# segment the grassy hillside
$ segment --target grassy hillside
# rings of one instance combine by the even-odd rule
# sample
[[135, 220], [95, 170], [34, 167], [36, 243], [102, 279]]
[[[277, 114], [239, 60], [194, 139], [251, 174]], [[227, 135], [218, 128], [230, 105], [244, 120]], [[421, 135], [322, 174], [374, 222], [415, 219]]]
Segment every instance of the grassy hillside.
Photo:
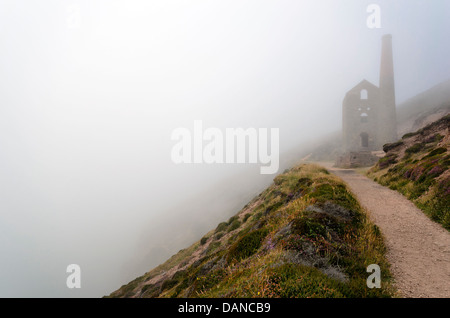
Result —
[[450, 160], [449, 148], [450, 138], [449, 134], [450, 120], [450, 115], [448, 115], [415, 132], [404, 135], [402, 139], [396, 143], [384, 145], [386, 156], [378, 161], [376, 166], [369, 170], [368, 175], [381, 184], [398, 191], [411, 200], [433, 220], [443, 225], [446, 229], [450, 230], [450, 174], [449, 170]]
[[[111, 297], [388, 297], [393, 295], [388, 264], [385, 258], [385, 248], [379, 229], [369, 221], [364, 211], [342, 181], [317, 165], [300, 165], [276, 177], [273, 184], [226, 222], [221, 223], [195, 244], [179, 252], [164, 263], [112, 293]], [[365, 270], [369, 264], [378, 264], [382, 271], [382, 289], [370, 289], [365, 285], [368, 274]]]

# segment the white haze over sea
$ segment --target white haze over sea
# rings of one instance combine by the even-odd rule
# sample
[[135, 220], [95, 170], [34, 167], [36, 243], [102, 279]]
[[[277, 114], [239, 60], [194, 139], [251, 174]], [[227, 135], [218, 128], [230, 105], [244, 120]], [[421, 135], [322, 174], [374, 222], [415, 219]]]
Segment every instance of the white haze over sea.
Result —
[[[99, 297], [106, 295], [163, 261], [171, 254], [191, 244], [219, 222], [234, 214], [250, 198], [274, 178], [260, 175], [260, 164], [174, 164], [171, 159], [172, 133], [178, 126], [193, 129], [194, 120], [202, 120], [204, 127], [280, 128], [280, 155], [341, 129], [341, 105], [345, 93], [364, 78], [378, 85], [381, 36], [392, 33], [397, 103], [450, 78], [450, 19], [450, 2], [445, 0], [423, 1], [411, 0], [377, 1], [381, 9], [381, 29], [369, 29], [366, 25], [368, 1], [345, 0], [313, 1], [261, 0], [201, 1], [181, 0], [127, 1], [121, 0], [45, 1], [1, 0], [0, 9], [0, 297]], [[66, 267], [73, 262], [81, 267], [81, 289], [66, 288]]]

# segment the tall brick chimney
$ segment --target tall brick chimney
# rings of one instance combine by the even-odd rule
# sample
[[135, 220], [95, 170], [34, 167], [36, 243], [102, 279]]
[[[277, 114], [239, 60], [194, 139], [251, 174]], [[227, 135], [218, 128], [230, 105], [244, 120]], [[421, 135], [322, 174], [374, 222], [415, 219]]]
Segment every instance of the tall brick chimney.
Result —
[[385, 143], [393, 142], [398, 139], [397, 132], [396, 107], [393, 61], [392, 46], [392, 36], [388, 34], [382, 37], [382, 50], [381, 54], [380, 77], [379, 83], [380, 91], [380, 112], [381, 120], [378, 122], [384, 127], [380, 127], [381, 135], [381, 140]]

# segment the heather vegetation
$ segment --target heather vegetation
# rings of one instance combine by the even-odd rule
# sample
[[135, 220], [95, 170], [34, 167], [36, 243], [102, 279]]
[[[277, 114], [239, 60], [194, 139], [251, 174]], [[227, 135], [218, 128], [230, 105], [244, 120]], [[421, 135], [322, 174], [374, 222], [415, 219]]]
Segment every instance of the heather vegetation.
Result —
[[[173, 256], [168, 261], [111, 294], [112, 297], [338, 297], [390, 297], [394, 295], [388, 264], [385, 257], [385, 247], [379, 230], [368, 218], [365, 212], [343, 182], [317, 165], [299, 165], [276, 177], [272, 185], [255, 198], [233, 217], [205, 235], [199, 242]], [[380, 289], [367, 287], [366, 281], [369, 274], [366, 270], [369, 264], [379, 264], [382, 274], [382, 285]]]
[[448, 134], [448, 130], [450, 126], [450, 114], [418, 131], [404, 135], [401, 142], [384, 146], [387, 151], [386, 156], [379, 160], [378, 164], [368, 171], [368, 175], [381, 184], [401, 193], [411, 200], [433, 220], [443, 225], [445, 229], [450, 230], [450, 175], [449, 171], [450, 161]]

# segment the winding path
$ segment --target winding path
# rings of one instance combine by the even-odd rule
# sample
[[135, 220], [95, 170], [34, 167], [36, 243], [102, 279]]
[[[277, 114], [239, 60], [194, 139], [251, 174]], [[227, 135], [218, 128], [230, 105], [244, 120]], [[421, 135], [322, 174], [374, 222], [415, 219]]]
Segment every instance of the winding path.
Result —
[[450, 298], [450, 233], [438, 224], [432, 221], [408, 199], [399, 193], [388, 188], [384, 187], [351, 169], [343, 169], [335, 168], [330, 164], [322, 164], [331, 172], [342, 178], [349, 186], [360, 202], [368, 211], [372, 220], [381, 230], [385, 238], [385, 243], [387, 247], [387, 258], [391, 265], [391, 272], [395, 281], [395, 285], [403, 297], [422, 298], [428, 297], [439, 298]]

